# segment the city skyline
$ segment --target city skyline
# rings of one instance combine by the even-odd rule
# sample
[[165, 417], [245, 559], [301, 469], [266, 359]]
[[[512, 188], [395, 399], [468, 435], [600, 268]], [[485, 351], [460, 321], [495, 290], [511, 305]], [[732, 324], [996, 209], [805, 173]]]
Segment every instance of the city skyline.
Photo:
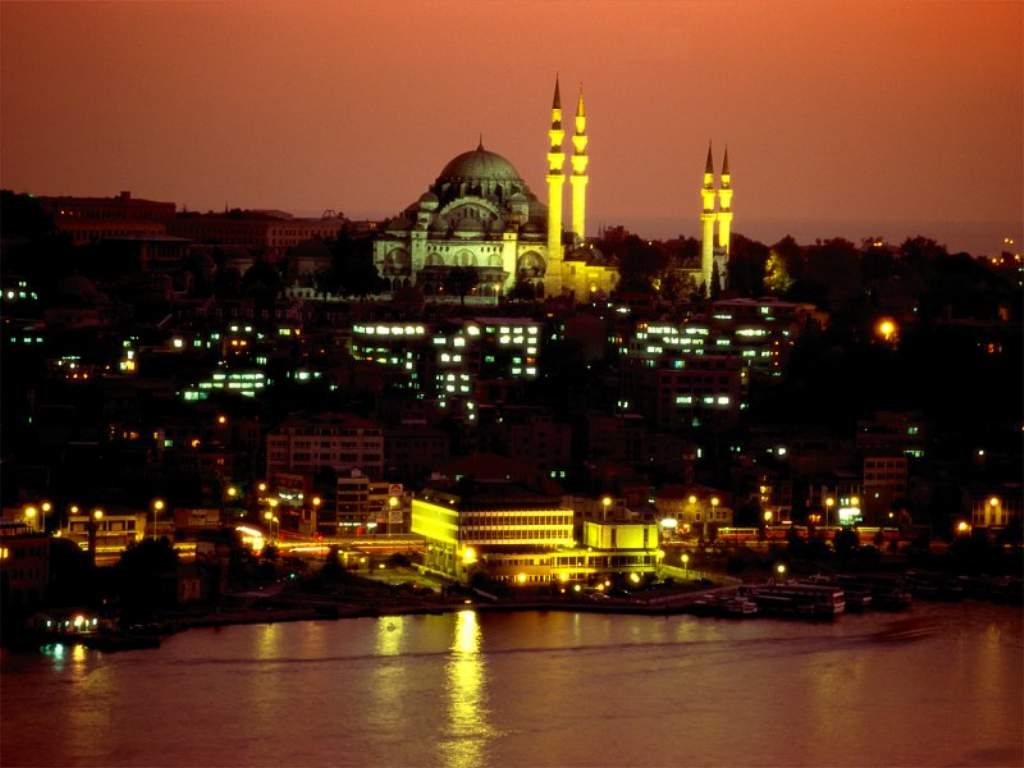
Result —
[[697, 188], [708, 138], [715, 142], [716, 165], [728, 142], [741, 215], [736, 231], [770, 242], [789, 232], [798, 238], [930, 235], [957, 249], [994, 253], [1004, 236], [1020, 237], [1021, 165], [1021, 7], [1016, 4], [778, 4], [769, 18], [757, 3], [665, 5], [544, 5], [513, 14], [493, 6], [465, 9], [450, 4], [427, 13], [415, 6], [221, 5], [3, 6], [3, 184], [37, 194], [114, 194], [120, 189], [194, 209], [279, 208], [310, 215], [331, 207], [356, 217], [390, 217], [437, 175], [445, 158], [474, 147], [481, 131], [486, 146], [508, 158], [534, 190], [543, 189], [547, 97], [556, 70], [570, 92], [581, 79], [586, 89], [592, 141], [589, 228], [622, 223], [650, 237], [699, 236]]

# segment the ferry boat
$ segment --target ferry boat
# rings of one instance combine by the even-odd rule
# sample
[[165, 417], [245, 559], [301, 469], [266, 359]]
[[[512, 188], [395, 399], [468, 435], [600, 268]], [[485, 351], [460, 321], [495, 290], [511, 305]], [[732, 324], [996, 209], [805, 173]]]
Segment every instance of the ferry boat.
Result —
[[754, 601], [760, 611], [770, 614], [783, 615], [792, 615], [810, 618], [832, 618], [845, 612], [845, 595], [843, 589], [836, 586], [793, 583], [795, 584], [771, 585], [748, 588], [747, 597]]

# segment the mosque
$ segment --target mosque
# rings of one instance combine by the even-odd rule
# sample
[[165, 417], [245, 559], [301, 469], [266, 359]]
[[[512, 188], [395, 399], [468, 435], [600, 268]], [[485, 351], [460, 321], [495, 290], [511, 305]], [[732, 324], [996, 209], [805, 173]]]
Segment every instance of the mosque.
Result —
[[[497, 296], [511, 291], [518, 282], [537, 298], [570, 295], [579, 303], [611, 293], [618, 281], [618, 270], [605, 262], [602, 254], [586, 242], [586, 197], [589, 174], [587, 122], [582, 87], [577, 98], [569, 173], [566, 168], [565, 139], [559, 85], [556, 77], [547, 158], [547, 205], [541, 202], [506, 158], [484, 148], [482, 138], [476, 149], [460, 154], [447, 163], [430, 188], [396, 217], [385, 222], [374, 243], [374, 262], [378, 272], [392, 290], [417, 284], [427, 296], [443, 293], [446, 274], [456, 266], [477, 269], [476, 296]], [[731, 191], [726, 157], [719, 196], [723, 210], [716, 212], [710, 149], [702, 193], [703, 209], [701, 216], [704, 245], [701, 268], [705, 284], [710, 285], [713, 261], [719, 260], [719, 276], [724, 276], [728, 252]], [[567, 174], [571, 190], [571, 229], [563, 230], [563, 195]], [[712, 245], [714, 222], [719, 223], [719, 245]]]

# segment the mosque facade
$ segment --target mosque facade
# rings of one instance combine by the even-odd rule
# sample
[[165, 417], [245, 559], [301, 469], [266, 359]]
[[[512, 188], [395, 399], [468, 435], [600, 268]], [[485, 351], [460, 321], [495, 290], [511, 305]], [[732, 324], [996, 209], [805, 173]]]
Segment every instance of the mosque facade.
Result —
[[[496, 297], [511, 291], [518, 285], [529, 295], [540, 297], [572, 296], [579, 303], [610, 294], [619, 281], [619, 273], [586, 238], [586, 199], [589, 176], [587, 119], [581, 87], [572, 123], [571, 152], [567, 157], [559, 85], [556, 79], [548, 136], [546, 205], [534, 194], [512, 164], [501, 155], [484, 148], [482, 139], [477, 147], [450, 160], [427, 191], [395, 217], [383, 224], [374, 243], [374, 265], [390, 290], [418, 285], [428, 297], [445, 294], [447, 277], [454, 268], [469, 268], [476, 271], [475, 295]], [[701, 193], [704, 203], [701, 217], [704, 241], [701, 270], [704, 284], [710, 286], [713, 260], [720, 260], [719, 275], [724, 279], [731, 215], [727, 157], [718, 194], [722, 209], [715, 212], [715, 192], [707, 172]], [[571, 196], [571, 217], [567, 231], [563, 225], [564, 191], [568, 180]], [[719, 245], [713, 245], [713, 226], [719, 225]]]

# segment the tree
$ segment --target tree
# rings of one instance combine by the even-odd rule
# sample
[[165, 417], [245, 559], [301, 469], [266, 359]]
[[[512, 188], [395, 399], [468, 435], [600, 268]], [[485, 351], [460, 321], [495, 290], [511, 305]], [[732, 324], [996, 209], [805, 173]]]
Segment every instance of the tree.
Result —
[[158, 540], [147, 539], [129, 546], [124, 552], [115, 569], [124, 610], [123, 616], [127, 618], [146, 615], [157, 607], [174, 603], [176, 599], [176, 576], [178, 556], [169, 540], [165, 537]]
[[727, 285], [729, 292], [742, 297], [756, 298], [763, 295], [768, 249], [764, 244], [751, 240], [739, 234], [733, 234], [727, 269]]
[[517, 280], [512, 289], [508, 294], [508, 298], [521, 301], [533, 301], [536, 297], [536, 293], [532, 284], [527, 280]]
[[214, 295], [219, 299], [231, 299], [236, 298], [240, 295], [242, 278], [237, 268], [231, 267], [221, 267], [217, 271], [214, 281], [213, 288]]
[[340, 285], [337, 274], [333, 269], [327, 268], [323, 268], [314, 273], [313, 278], [313, 283], [316, 293], [320, 295], [325, 302], [328, 294], [334, 294], [338, 292]]
[[381, 292], [383, 283], [373, 262], [372, 241], [366, 238], [353, 239], [344, 227], [339, 233], [337, 239], [328, 244], [331, 254], [331, 277], [330, 284], [346, 295], [360, 297]]
[[251, 266], [242, 277], [241, 285], [243, 293], [254, 301], [258, 312], [272, 314], [281, 286], [281, 278], [277, 270], [267, 262], [259, 261]]
[[465, 305], [465, 296], [470, 293], [479, 284], [479, 275], [476, 269], [469, 267], [454, 267], [446, 272], [443, 281], [444, 288], [446, 292], [460, 297], [461, 305]]
[[710, 299], [714, 301], [720, 298], [722, 292], [721, 283], [721, 279], [719, 271], [718, 262], [714, 261], [712, 265], [711, 279], [711, 283], [709, 295]]

